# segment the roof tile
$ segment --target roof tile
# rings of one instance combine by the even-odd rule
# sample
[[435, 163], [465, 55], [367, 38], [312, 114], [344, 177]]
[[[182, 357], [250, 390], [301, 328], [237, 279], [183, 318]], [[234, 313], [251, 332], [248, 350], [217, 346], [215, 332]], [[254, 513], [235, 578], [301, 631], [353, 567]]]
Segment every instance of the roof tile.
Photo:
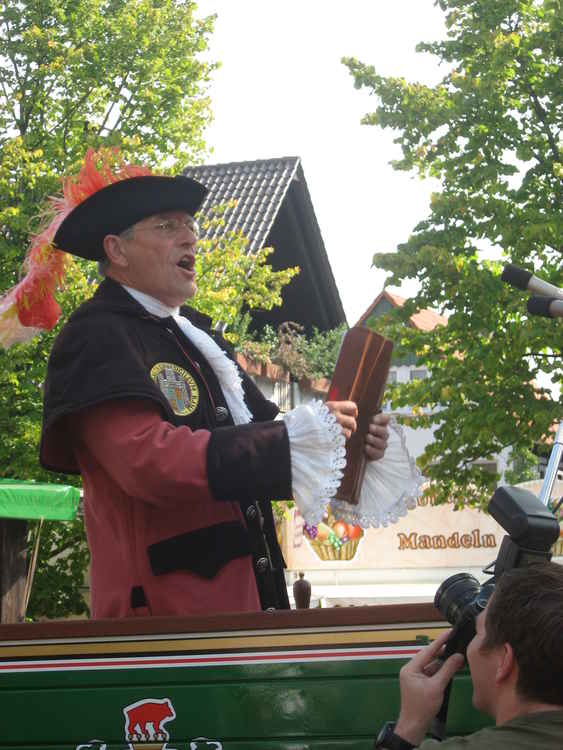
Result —
[[224, 203], [236, 199], [238, 204], [225, 215], [226, 224], [225, 228], [208, 230], [204, 237], [212, 238], [222, 232], [241, 230], [249, 240], [248, 251], [256, 251], [265, 245], [267, 238], [285, 195], [300, 163], [299, 157], [284, 157], [278, 158], [225, 164], [192, 166], [185, 169], [184, 174], [203, 183], [210, 190], [200, 211], [205, 215], [213, 205]]

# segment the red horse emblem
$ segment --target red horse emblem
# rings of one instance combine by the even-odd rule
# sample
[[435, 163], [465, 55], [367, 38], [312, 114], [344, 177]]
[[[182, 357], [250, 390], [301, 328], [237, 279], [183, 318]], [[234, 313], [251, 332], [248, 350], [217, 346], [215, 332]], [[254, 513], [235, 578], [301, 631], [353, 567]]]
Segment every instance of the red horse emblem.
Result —
[[138, 701], [124, 708], [123, 712], [125, 717], [125, 739], [135, 747], [142, 747], [145, 742], [158, 742], [163, 743], [160, 747], [164, 750], [164, 746], [169, 737], [168, 731], [164, 728], [164, 724], [174, 719], [176, 715], [170, 699], [148, 699]]

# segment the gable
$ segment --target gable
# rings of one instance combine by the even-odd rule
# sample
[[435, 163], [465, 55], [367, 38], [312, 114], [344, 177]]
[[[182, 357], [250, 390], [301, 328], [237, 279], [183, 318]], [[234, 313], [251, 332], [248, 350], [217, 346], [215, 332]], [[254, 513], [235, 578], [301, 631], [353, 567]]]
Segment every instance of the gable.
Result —
[[252, 311], [253, 327], [260, 328], [267, 324], [277, 327], [281, 323], [289, 320], [300, 324], [310, 333], [313, 327], [327, 331], [345, 322], [346, 318], [319, 228], [299, 157], [282, 158], [189, 167], [183, 173], [203, 183], [210, 190], [200, 211], [204, 215], [217, 205], [236, 200], [236, 206], [225, 213], [225, 226], [211, 229], [203, 237], [212, 238], [229, 231], [242, 231], [249, 241], [248, 252], [271, 246], [275, 249], [269, 259], [270, 265], [277, 271], [297, 264], [301, 271], [282, 292], [283, 307], [267, 311]]

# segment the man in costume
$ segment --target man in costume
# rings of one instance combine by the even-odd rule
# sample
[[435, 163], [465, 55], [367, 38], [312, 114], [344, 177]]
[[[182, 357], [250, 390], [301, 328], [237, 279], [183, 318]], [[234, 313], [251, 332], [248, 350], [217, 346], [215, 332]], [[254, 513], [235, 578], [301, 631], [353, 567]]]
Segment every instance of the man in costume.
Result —
[[[106, 277], [92, 298], [77, 309], [59, 334], [50, 357], [44, 391], [44, 418], [40, 452], [41, 465], [54, 471], [83, 475], [85, 522], [91, 554], [91, 608], [93, 617], [119, 617], [151, 614], [176, 615], [289, 607], [281, 553], [277, 542], [270, 500], [294, 497], [308, 521], [319, 521], [342, 476], [344, 438], [355, 429], [356, 406], [349, 401], [301, 406], [274, 422], [278, 410], [237, 366], [227, 343], [210, 329], [210, 319], [181, 304], [195, 293], [196, 213], [207, 191], [201, 184], [185, 177], [155, 176], [142, 167], [121, 164], [119, 157], [89, 152], [80, 174], [67, 180], [52, 223], [34, 242], [28, 258], [28, 277], [0, 303], [0, 317], [11, 299], [24, 325], [44, 325], [45, 309], [52, 315], [53, 303], [36, 290], [62, 277], [65, 252], [102, 262]], [[382, 456], [387, 438], [386, 418], [378, 418], [371, 425], [366, 446], [370, 459]], [[49, 262], [56, 270], [49, 275], [44, 269]]]
[[559, 750], [563, 743], [563, 566], [545, 562], [505, 572], [496, 584], [494, 592], [486, 607], [476, 618], [476, 634], [467, 649], [467, 659], [473, 684], [473, 705], [494, 719], [496, 726], [484, 729], [466, 737], [454, 737], [443, 742], [423, 739], [433, 719], [439, 711], [447, 684], [464, 663], [463, 655], [454, 654], [442, 664], [437, 659], [451, 631], [444, 634], [414, 657], [400, 672], [401, 710], [396, 725], [386, 724], [374, 746], [391, 750], [407, 750], [418, 747], [422, 750]]

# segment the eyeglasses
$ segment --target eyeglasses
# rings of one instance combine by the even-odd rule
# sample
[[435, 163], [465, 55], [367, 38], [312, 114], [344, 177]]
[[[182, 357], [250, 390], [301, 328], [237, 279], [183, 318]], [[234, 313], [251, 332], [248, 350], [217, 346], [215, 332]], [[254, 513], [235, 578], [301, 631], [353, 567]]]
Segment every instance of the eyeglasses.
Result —
[[156, 230], [170, 236], [176, 235], [188, 228], [197, 239], [199, 236], [199, 227], [197, 223], [191, 216], [185, 219], [172, 218], [163, 220], [156, 224], [135, 227], [136, 230], [143, 229]]

